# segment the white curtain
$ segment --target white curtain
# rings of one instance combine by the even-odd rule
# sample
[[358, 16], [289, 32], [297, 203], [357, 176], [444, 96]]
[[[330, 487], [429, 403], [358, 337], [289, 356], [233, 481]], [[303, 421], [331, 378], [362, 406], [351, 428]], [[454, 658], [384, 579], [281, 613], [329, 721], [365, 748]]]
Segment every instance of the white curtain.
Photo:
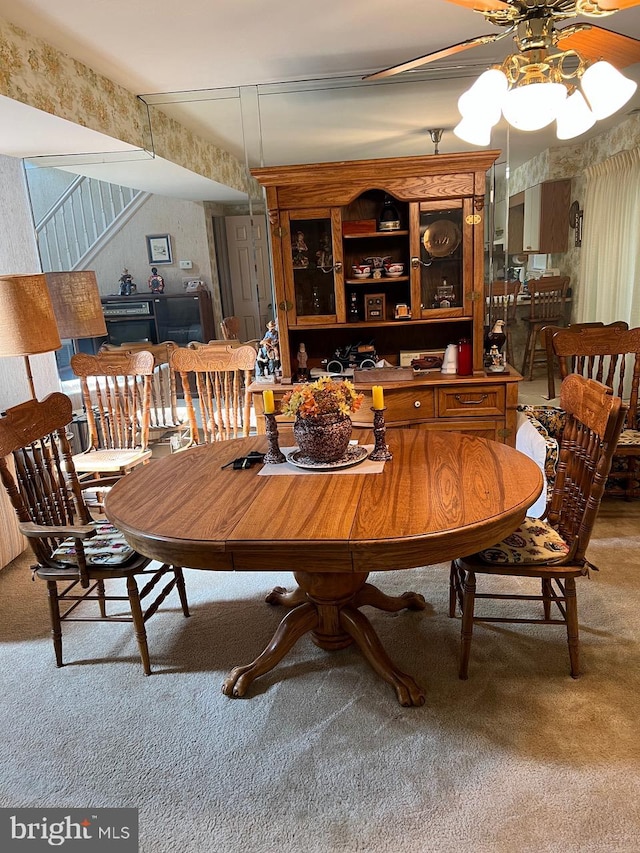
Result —
[[609, 159], [586, 170], [587, 185], [585, 194], [580, 285], [577, 295], [576, 322], [602, 321], [607, 323], [619, 320], [627, 321], [630, 327], [640, 326], [640, 147], [617, 154]]

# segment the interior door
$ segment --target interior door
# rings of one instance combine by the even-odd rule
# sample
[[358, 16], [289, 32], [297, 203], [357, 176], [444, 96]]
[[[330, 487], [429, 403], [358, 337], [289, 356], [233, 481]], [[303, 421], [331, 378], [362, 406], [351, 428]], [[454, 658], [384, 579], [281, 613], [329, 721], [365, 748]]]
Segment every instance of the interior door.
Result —
[[240, 340], [261, 339], [266, 329], [266, 322], [272, 318], [272, 297], [266, 225], [266, 219], [263, 215], [254, 216], [225, 216], [225, 222], [234, 311], [240, 322]]

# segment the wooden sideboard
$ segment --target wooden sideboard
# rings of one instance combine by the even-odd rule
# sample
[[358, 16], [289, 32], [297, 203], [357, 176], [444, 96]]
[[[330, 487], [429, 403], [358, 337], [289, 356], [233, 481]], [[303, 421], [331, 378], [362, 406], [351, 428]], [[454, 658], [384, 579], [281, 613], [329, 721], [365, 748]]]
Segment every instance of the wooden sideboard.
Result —
[[[431, 430], [444, 430], [469, 433], [515, 446], [518, 393], [518, 385], [522, 378], [512, 367], [504, 374], [487, 374], [464, 377], [437, 373], [407, 381], [384, 383], [385, 421], [388, 427], [407, 426]], [[273, 390], [277, 413], [282, 398], [292, 385], [256, 381], [250, 386], [256, 415], [257, 431], [261, 434], [265, 432], [264, 412], [262, 392], [267, 389]], [[370, 427], [373, 421], [371, 389], [373, 383], [358, 382], [356, 386], [365, 396], [362, 406], [352, 419], [356, 427]], [[278, 423], [291, 423], [291, 419], [277, 414]]]

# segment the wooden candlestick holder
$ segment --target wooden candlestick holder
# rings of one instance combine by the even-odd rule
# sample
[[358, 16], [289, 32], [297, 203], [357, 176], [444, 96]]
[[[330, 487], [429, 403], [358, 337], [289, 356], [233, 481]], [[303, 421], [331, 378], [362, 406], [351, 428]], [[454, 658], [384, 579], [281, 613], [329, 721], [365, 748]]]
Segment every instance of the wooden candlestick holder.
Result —
[[269, 464], [276, 464], [286, 462], [286, 458], [279, 447], [278, 438], [278, 429], [275, 414], [264, 414], [265, 419], [266, 433], [268, 444], [268, 449], [264, 457], [263, 462]]
[[381, 409], [372, 409], [374, 414], [373, 423], [373, 428], [375, 439], [375, 444], [374, 449], [368, 458], [374, 461], [388, 461], [392, 459], [392, 455], [388, 448], [385, 440], [386, 430], [384, 415], [385, 408]]

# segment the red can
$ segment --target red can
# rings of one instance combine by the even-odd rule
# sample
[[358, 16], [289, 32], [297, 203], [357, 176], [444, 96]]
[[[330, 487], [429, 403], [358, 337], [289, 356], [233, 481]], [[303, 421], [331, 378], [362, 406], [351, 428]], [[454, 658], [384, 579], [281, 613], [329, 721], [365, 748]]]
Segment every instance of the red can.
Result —
[[458, 347], [457, 374], [465, 376], [472, 375], [473, 371], [472, 342], [468, 339], [464, 338], [459, 340]]

